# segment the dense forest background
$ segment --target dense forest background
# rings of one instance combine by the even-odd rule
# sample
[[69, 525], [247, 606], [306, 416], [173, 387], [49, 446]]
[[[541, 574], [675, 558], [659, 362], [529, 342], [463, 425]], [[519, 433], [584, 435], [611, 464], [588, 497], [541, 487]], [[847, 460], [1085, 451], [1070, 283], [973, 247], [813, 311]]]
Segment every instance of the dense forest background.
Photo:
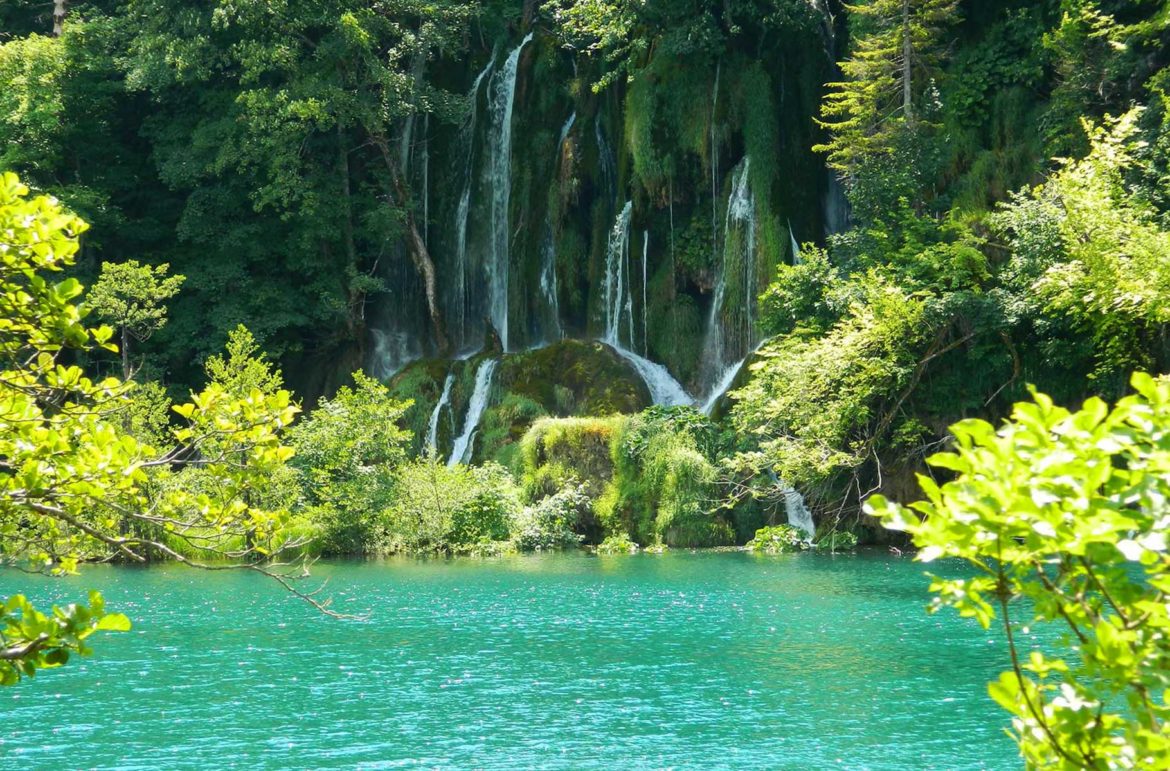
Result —
[[[451, 402], [434, 442], [449, 447], [473, 396], [476, 366], [454, 363], [479, 351], [505, 354], [474, 456], [523, 469], [531, 489], [547, 483], [549, 458], [525, 432], [539, 418], [636, 413], [657, 400], [620, 360], [581, 341], [600, 339], [660, 365], [718, 420], [649, 416], [636, 426], [607, 427], [626, 443], [604, 473], [622, 475], [622, 457], [653, 466], [636, 443], [666, 425], [708, 464], [695, 477], [706, 498], [737, 503], [800, 488], [822, 521], [854, 516], [866, 492], [913, 496], [913, 476], [956, 418], [1002, 416], [1032, 383], [1062, 402], [1124, 393], [1130, 371], [1170, 367], [1170, 69], [1170, 4], [1117, 0], [874, 0], [847, 7], [831, 0], [471, 2], [99, 0], [61, 4], [14, 0], [0, 9], [0, 167], [58, 198], [90, 223], [76, 272], [91, 285], [108, 262], [163, 266], [186, 278], [168, 302], [168, 323], [133, 340], [132, 362], [113, 355], [90, 362], [183, 395], [203, 382], [206, 361], [244, 324], [308, 405], [330, 396], [360, 367], [415, 403], [400, 418], [418, 452], [441, 399]], [[601, 506], [623, 530], [655, 537], [628, 517], [656, 487]], [[754, 515], [728, 525], [742, 541], [762, 522]], [[716, 403], [722, 379], [733, 375], [733, 399]]]

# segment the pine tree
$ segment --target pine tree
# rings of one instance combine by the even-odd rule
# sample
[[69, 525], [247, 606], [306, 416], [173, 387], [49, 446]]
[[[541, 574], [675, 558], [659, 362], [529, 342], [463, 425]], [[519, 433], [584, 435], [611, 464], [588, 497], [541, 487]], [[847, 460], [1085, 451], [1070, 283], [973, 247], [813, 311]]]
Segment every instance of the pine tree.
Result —
[[867, 155], [889, 151], [895, 136], [903, 130], [916, 130], [921, 124], [918, 107], [936, 74], [947, 48], [941, 39], [944, 31], [959, 18], [958, 0], [871, 0], [864, 5], [847, 5], [854, 37], [851, 57], [839, 64], [845, 80], [826, 84], [830, 90], [823, 101], [821, 125], [830, 131], [829, 141], [813, 149], [827, 153], [830, 166], [849, 176]]

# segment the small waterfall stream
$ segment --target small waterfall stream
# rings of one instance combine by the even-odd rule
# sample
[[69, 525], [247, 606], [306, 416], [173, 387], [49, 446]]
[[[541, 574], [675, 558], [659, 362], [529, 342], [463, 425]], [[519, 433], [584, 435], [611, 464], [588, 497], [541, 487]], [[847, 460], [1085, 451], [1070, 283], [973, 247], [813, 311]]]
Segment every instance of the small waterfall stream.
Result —
[[512, 119], [518, 62], [521, 52], [534, 35], [530, 32], [510, 54], [489, 82], [489, 113], [492, 121], [488, 139], [488, 171], [491, 194], [490, 207], [491, 241], [487, 265], [488, 301], [489, 316], [505, 352], [509, 351], [508, 309], [510, 253], [510, 235], [509, 209], [511, 184]]
[[[753, 309], [757, 292], [756, 247], [756, 204], [750, 186], [750, 158], [746, 156], [733, 173], [725, 220], [723, 248], [709, 314], [700, 367], [699, 389], [709, 397], [717, 393], [721, 382], [738, 360], [744, 357], [752, 347], [754, 335]], [[736, 289], [736, 302], [729, 306], [726, 299], [730, 286]]]
[[[552, 211], [546, 217], [545, 231], [540, 278], [540, 287], [547, 309], [548, 327], [544, 332], [543, 338], [547, 342], [559, 340], [562, 336], [556, 269], [556, 238], [553, 224]], [[560, 182], [560, 171], [564, 153], [565, 144], [576, 119], [575, 110], [562, 127], [557, 146], [556, 163], [552, 180], [553, 190]]]
[[[635, 330], [634, 325], [633, 293], [629, 276], [629, 243], [632, 202], [627, 201], [617, 218], [608, 240], [606, 258], [605, 299], [605, 330], [603, 341], [612, 347], [618, 354], [632, 365], [647, 386], [654, 404], [668, 406], [693, 405], [695, 401], [669, 372], [667, 368], [633, 352]], [[621, 340], [623, 313], [628, 321], [628, 348]], [[644, 249], [648, 242], [648, 232], [644, 236]]]
[[447, 465], [452, 468], [460, 463], [471, 462], [473, 440], [489, 398], [493, 375], [499, 362], [494, 359], [487, 359], [481, 363], [476, 373], [474, 390], [467, 411], [461, 433], [456, 439]]
[[434, 409], [430, 418], [425, 447], [431, 456], [437, 456], [438, 451], [437, 442], [438, 426], [442, 410], [449, 404], [452, 387], [455, 381], [455, 373], [451, 372], [447, 375], [441, 395]]
[[602, 124], [602, 116], [600, 110], [595, 120], [594, 128], [598, 151], [598, 162], [603, 192], [609, 201], [616, 201], [617, 169], [615, 156], [613, 150], [606, 139]]
[[695, 401], [663, 365], [653, 362], [618, 345], [609, 343], [618, 354], [632, 365], [648, 388], [653, 404], [663, 406], [675, 406], [694, 405]]
[[614, 226], [610, 233], [607, 246], [605, 282], [605, 341], [616, 348], [621, 347], [620, 332], [623, 309], [629, 309], [631, 304], [626, 301], [629, 290], [626, 279], [629, 247], [629, 235], [632, 212], [632, 201], [627, 201], [618, 215]]
[[478, 102], [478, 96], [481, 84], [494, 68], [494, 51], [493, 56], [476, 78], [468, 95], [471, 105], [470, 113], [460, 132], [459, 144], [464, 148], [463, 185], [455, 216], [454, 228], [456, 241], [454, 274], [455, 288], [452, 303], [455, 316], [452, 331], [457, 331], [457, 349], [462, 350], [467, 347], [468, 280], [467, 247], [468, 225], [472, 196]]
[[793, 488], [786, 488], [782, 493], [788, 520], [788, 524], [802, 531], [811, 542], [815, 538], [816, 532], [815, 523], [802, 495]]
[[725, 368], [701, 408], [704, 415], [710, 417], [719, 401], [730, 388], [735, 379], [746, 362], [747, 357]]
[[647, 228], [643, 233], [642, 272], [642, 331], [643, 351], [644, 355], [648, 353], [649, 340], [648, 331], [648, 267], [649, 231]]

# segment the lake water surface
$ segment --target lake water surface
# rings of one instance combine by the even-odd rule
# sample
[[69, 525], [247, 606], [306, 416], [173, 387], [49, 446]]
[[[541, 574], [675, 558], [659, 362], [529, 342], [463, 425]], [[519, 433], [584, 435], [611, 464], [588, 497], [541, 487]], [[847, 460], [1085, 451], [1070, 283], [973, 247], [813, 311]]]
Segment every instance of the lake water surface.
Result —
[[109, 607], [132, 616], [133, 632], [95, 636], [96, 654], [0, 692], [0, 764], [7, 768], [248, 768], [321, 767], [570, 768], [1013, 769], [1022, 765], [1003, 729], [1007, 718], [986, 696], [986, 683], [1004, 667], [1000, 638], [949, 612], [927, 616], [924, 566], [883, 555], [758, 557], [747, 553], [676, 553], [632, 556], [542, 555], [490, 560], [438, 560], [316, 565], [337, 610], [372, 613], [366, 622], [326, 618], [261, 576], [162, 568], [86, 567], [80, 577], [52, 581], [12, 572], [0, 572], [0, 596], [20, 591], [39, 601], [72, 601], [90, 587], [104, 591]]

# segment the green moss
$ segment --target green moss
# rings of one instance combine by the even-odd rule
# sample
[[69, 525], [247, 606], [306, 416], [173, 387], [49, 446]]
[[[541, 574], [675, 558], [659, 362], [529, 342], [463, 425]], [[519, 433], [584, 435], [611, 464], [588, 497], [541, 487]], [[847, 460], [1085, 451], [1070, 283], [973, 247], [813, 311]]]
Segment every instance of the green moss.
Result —
[[414, 455], [420, 452], [428, 434], [430, 417], [441, 396], [444, 384], [451, 362], [432, 360], [413, 362], [394, 376], [388, 385], [392, 398], [413, 402], [406, 411], [401, 422], [402, 427], [412, 432], [410, 450]]
[[731, 527], [718, 513], [715, 465], [713, 461], [713, 427], [699, 414], [688, 408], [655, 408], [626, 421], [610, 445], [613, 465], [612, 479], [595, 503], [598, 520], [608, 534], [627, 534], [642, 545], [660, 544], [685, 547], [729, 545], [735, 539]]
[[651, 358], [664, 363], [681, 383], [689, 382], [697, 371], [702, 350], [704, 323], [698, 305], [692, 297], [686, 294], [678, 294], [674, 291], [672, 274], [669, 265], [664, 265], [650, 282], [649, 316], [656, 321], [649, 328], [649, 352]]
[[539, 403], [523, 395], [515, 393], [507, 393], [497, 405], [488, 408], [483, 415], [476, 439], [476, 455], [490, 455], [492, 459], [515, 472], [519, 470], [519, 451], [518, 443], [529, 426], [548, 413]]

